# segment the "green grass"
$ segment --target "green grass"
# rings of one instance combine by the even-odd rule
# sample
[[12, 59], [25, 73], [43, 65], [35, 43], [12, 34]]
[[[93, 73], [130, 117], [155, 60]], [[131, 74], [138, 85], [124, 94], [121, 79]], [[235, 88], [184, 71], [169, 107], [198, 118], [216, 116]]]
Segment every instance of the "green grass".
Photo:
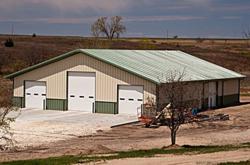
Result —
[[239, 95], [244, 96], [250, 96], [250, 93], [242, 93]]
[[250, 57], [250, 52], [248, 51], [242, 51], [241, 54], [243, 56]]
[[220, 163], [219, 165], [250, 165], [250, 160], [247, 160], [247, 161], [233, 162]]
[[156, 155], [157, 154], [179, 154], [194, 153], [192, 154], [210, 153], [223, 151], [227, 151], [236, 150], [242, 148], [250, 148], [250, 143], [242, 143], [244, 144], [236, 145], [212, 146], [193, 146], [185, 145], [183, 146], [179, 149], [158, 149], [142, 150], [138, 150], [119, 152], [109, 155], [97, 156], [99, 155], [92, 155], [90, 156], [86, 155], [68, 156], [54, 157], [43, 159], [26, 160], [18, 161], [6, 162], [0, 163], [0, 165], [45, 165], [43, 164], [50, 165], [67, 165], [77, 163], [85, 163], [98, 161], [105, 160], [119, 159], [126, 158], [147, 157], [152, 157]]
[[62, 156], [60, 157], [55, 157], [43, 159], [26, 160], [16, 161], [0, 163], [2, 165], [2, 164], [7, 165], [38, 165], [68, 165], [72, 164], [77, 163], [79, 162], [79, 158], [81, 157], [77, 156]]

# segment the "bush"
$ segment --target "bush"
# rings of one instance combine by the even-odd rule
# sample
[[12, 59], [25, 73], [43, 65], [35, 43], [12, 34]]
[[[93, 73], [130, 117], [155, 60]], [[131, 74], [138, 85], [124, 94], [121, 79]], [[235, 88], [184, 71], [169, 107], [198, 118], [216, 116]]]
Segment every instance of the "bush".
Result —
[[36, 37], [36, 33], [34, 33], [33, 32], [32, 37]]
[[196, 41], [198, 43], [202, 43], [206, 40], [203, 38], [197, 38]]
[[13, 106], [12, 101], [12, 90], [7, 84], [4, 79], [0, 79], [0, 151], [3, 150], [9, 150], [14, 149], [15, 145], [15, 141], [13, 138], [14, 133], [11, 129], [10, 125], [14, 122], [17, 117], [18, 117], [19, 113], [18, 112], [16, 116], [15, 114], [10, 115], [8, 115], [14, 111], [18, 111], [18, 108]]
[[5, 44], [4, 42], [5, 47], [14, 47], [14, 43], [12, 39], [10, 38], [8, 38], [5, 42]]

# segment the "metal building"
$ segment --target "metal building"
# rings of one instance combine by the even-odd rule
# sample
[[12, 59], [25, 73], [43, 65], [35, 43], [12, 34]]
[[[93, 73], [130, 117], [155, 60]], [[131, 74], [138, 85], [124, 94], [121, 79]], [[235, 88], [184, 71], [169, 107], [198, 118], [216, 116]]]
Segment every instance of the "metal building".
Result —
[[198, 98], [200, 104], [200, 108], [210, 108], [233, 105], [239, 103], [240, 91], [240, 80], [245, 76], [180, 51], [139, 50], [122, 50], [88, 49], [79, 49], [56, 57], [6, 76], [13, 80], [13, 101], [16, 106], [44, 109], [57, 110], [73, 110], [86, 111], [96, 113], [107, 113], [116, 114], [120, 113], [131, 114], [137, 114], [141, 106], [149, 98], [153, 98], [157, 103], [166, 101], [161, 96], [161, 89], [158, 84], [166, 83], [166, 76], [169, 71], [174, 70], [182, 70], [185, 68], [186, 73], [183, 81], [190, 82], [191, 88], [194, 86], [202, 92]]

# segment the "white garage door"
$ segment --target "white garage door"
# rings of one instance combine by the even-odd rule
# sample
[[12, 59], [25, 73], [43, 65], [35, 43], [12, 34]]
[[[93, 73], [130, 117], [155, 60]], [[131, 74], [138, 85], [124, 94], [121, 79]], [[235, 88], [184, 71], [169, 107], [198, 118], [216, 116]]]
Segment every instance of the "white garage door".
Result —
[[94, 105], [95, 101], [95, 73], [74, 72], [73, 72], [69, 72], [68, 77], [68, 109], [71, 110], [78, 110], [82, 111], [93, 112]]
[[32, 108], [45, 109], [46, 105], [46, 84], [45, 82], [33, 81], [25, 81], [25, 107], [28, 108]]
[[141, 106], [143, 103], [143, 86], [128, 86], [124, 85], [120, 86], [119, 87], [119, 99], [118, 97], [119, 103], [119, 113], [123, 114], [140, 115], [141, 113]]
[[208, 103], [208, 107], [211, 108], [216, 107], [216, 97], [217, 93], [216, 88], [216, 82], [209, 82], [209, 92]]

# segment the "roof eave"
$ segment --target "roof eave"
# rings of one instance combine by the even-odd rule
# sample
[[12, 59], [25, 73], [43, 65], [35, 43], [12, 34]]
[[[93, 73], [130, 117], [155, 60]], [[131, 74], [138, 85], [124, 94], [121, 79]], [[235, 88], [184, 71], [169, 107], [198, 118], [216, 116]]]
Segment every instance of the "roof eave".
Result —
[[4, 78], [9, 79], [11, 79], [23, 74], [29, 72], [33, 70], [47, 65], [51, 63], [53, 63], [59, 61], [60, 61], [60, 60], [75, 54], [83, 52], [79, 49], [77, 49], [69, 52], [56, 57], [52, 58], [40, 63], [34, 65], [23, 69], [19, 71], [13, 73], [6, 76], [4, 76]]
[[14, 73], [10, 74], [6, 76], [3, 78], [12, 79], [18, 76], [26, 73], [36, 69], [47, 65], [61, 60], [70, 56], [80, 53], [82, 53], [92, 57], [96, 59], [107, 63], [113, 66], [123, 70], [140, 77], [149, 81], [156, 84], [160, 84], [161, 83], [154, 80], [131, 71], [127, 69], [114, 64], [106, 60], [98, 58], [99, 57], [94, 56], [91, 54], [85, 51], [83, 50], [85, 49], [78, 49], [74, 50], [56, 57], [49, 59], [45, 61], [29, 67], [23, 69]]
[[[36, 69], [47, 65], [61, 60], [63, 59], [79, 53], [81, 53], [87, 55], [96, 59], [102, 61], [120, 69], [135, 75], [151, 82], [158, 85], [162, 83], [163, 82], [157, 81], [154, 79], [149, 78], [151, 77], [144, 76], [138, 73], [132, 71], [124, 67], [118, 65], [102, 58], [95, 56], [88, 52], [83, 49], [77, 49], [69, 52], [55, 57], [47, 60], [43, 62], [37, 64], [26, 68], [3, 77], [5, 78], [12, 79], [18, 76], [26, 73]], [[242, 76], [236, 76], [231, 79], [243, 79], [247, 76], [243, 75], [240, 75]], [[205, 81], [203, 80], [197, 80], [200, 81]], [[226, 79], [228, 78], [223, 78]], [[217, 79], [212, 79], [215, 80]], [[210, 81], [209, 79], [208, 81]]]

